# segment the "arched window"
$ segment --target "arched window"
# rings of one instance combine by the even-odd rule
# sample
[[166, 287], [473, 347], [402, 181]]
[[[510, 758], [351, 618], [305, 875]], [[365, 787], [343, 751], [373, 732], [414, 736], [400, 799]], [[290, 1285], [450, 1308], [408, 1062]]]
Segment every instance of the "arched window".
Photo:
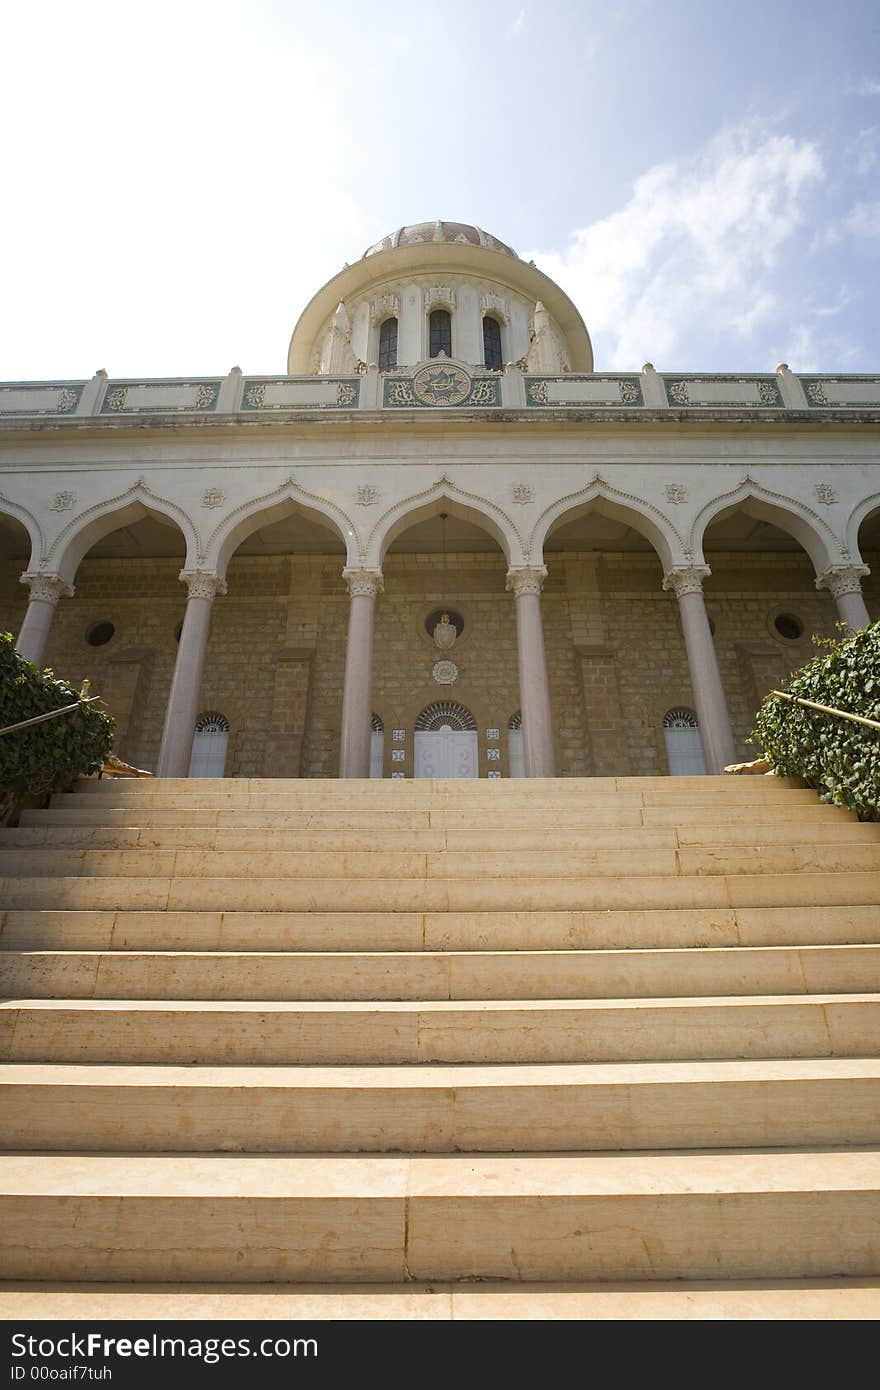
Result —
[[510, 718], [508, 722], [508, 748], [509, 776], [514, 777], [521, 777], [525, 776], [522, 725], [522, 715], [518, 709]]
[[398, 321], [394, 316], [384, 320], [380, 327], [378, 363], [379, 369], [385, 371], [397, 366]]
[[445, 727], [453, 731], [474, 731], [478, 728], [475, 718], [467, 708], [458, 702], [450, 701], [438, 701], [426, 707], [419, 715], [415, 723], [415, 730], [420, 731], [437, 731]]
[[670, 775], [705, 775], [707, 772], [697, 716], [693, 710], [686, 708], [672, 708], [664, 715], [663, 725]]
[[438, 357], [441, 353], [448, 357], [452, 355], [451, 328], [451, 315], [447, 310], [437, 309], [431, 312], [429, 318], [429, 356], [433, 358]]
[[479, 776], [478, 736], [476, 720], [467, 708], [455, 701], [436, 701], [422, 710], [415, 723], [414, 742], [414, 774], [416, 778], [474, 778]]
[[374, 712], [371, 716], [371, 743], [370, 778], [382, 778], [384, 774], [384, 724], [382, 719]]
[[490, 369], [501, 369], [503, 365], [502, 354], [501, 327], [497, 320], [490, 316], [484, 316], [483, 324], [484, 365]]
[[196, 725], [188, 776], [200, 778], [224, 776], [230, 723], [221, 713], [207, 712], [199, 716]]

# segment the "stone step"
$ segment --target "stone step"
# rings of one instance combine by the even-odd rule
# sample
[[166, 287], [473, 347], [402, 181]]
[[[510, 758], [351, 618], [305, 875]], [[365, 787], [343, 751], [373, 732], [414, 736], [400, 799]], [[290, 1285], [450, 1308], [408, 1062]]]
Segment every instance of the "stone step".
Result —
[[477, 1283], [329, 1284], [240, 1283], [182, 1284], [128, 1282], [118, 1284], [20, 1280], [0, 1282], [0, 1318], [23, 1323], [32, 1320], [110, 1321], [115, 1320], [283, 1320], [296, 1323], [308, 1320], [578, 1320], [822, 1320], [876, 1320], [880, 1315], [880, 1279], [825, 1278], [814, 1280], [660, 1280], [620, 1283], [481, 1281]]
[[0, 908], [133, 911], [380, 912], [428, 913], [502, 911], [511, 912], [659, 908], [665, 909], [877, 904], [880, 900], [880, 872], [772, 872], [715, 873], [627, 877], [596, 874], [591, 877], [399, 878], [309, 878], [187, 877], [83, 876], [5, 877], [0, 888]]
[[[439, 849], [435, 851], [386, 851], [372, 848], [347, 851], [260, 849], [260, 870], [269, 878], [457, 878], [507, 878], [615, 876], [625, 874], [839, 873], [880, 871], [880, 840], [869, 844], [848, 844], [845, 840], [808, 845], [673, 845], [629, 845], [615, 848], [533, 849], [529, 851], [476, 849]], [[253, 878], [255, 849], [79, 849], [44, 847], [37, 849], [0, 849], [0, 877], [26, 876], [99, 877], [103, 874], [136, 878], [154, 875], [172, 878]]]
[[380, 1156], [376, 1155], [7, 1155], [0, 1160], [0, 1224], [3, 1268], [7, 1279], [75, 1279], [87, 1268], [93, 1280], [386, 1281], [448, 1279], [625, 1280], [717, 1277], [719, 1267], [731, 1278], [871, 1277], [880, 1265], [880, 1155], [875, 1148], [621, 1154]]
[[493, 1066], [233, 1067], [0, 1065], [0, 1101], [4, 1117], [4, 1145], [10, 1150], [109, 1152], [335, 1152], [576, 1151], [879, 1144], [880, 1140], [880, 1059], [847, 1059]]
[[[788, 821], [761, 826], [696, 824], [673, 827], [630, 827], [532, 828], [528, 827], [410, 828], [405, 836], [407, 852], [526, 852], [619, 850], [636, 851], [701, 846], [730, 847], [761, 845], [880, 845], [880, 823], [859, 823], [846, 820], [817, 823]], [[304, 828], [216, 826], [102, 826], [47, 823], [0, 830], [0, 851], [15, 849], [197, 849], [210, 851], [261, 852], [270, 847], [273, 852], [399, 852], [401, 844], [400, 828]]]
[[520, 950], [524, 951], [649, 949], [872, 944], [880, 942], [880, 910], [872, 903], [853, 906], [799, 907], [796, 913], [787, 907], [570, 911], [449, 912], [427, 913], [385, 912], [90, 911], [12, 910], [0, 914], [0, 947], [13, 951], [194, 951], [323, 952]]
[[435, 800], [475, 797], [561, 799], [574, 794], [613, 795], [620, 792], [663, 791], [686, 798], [707, 788], [727, 796], [754, 796], [806, 789], [802, 779], [771, 775], [743, 777], [694, 775], [674, 776], [640, 776], [500, 779], [502, 785], [484, 778], [396, 779], [345, 779], [248, 777], [234, 778], [151, 778], [143, 779], [83, 778], [77, 782], [74, 794], [113, 795], [197, 794], [238, 795], [254, 792], [281, 796], [295, 794], [316, 798], [348, 800], [380, 797], [410, 800], [419, 797]]
[[[746, 845], [632, 846], [613, 848], [588, 846], [577, 850], [535, 849], [527, 851], [453, 850], [427, 851], [302, 851], [263, 849], [258, 853], [261, 872], [271, 879], [405, 880], [443, 879], [582, 878], [587, 876], [752, 874], [880, 872], [880, 841], [869, 844], [837, 842], [810, 845], [782, 844]], [[189, 879], [196, 877], [254, 879], [254, 850], [143, 849], [113, 850], [42, 847], [0, 849], [0, 877], [119, 876]]]
[[[204, 807], [219, 810], [283, 810], [344, 811], [352, 807], [373, 809], [375, 813], [441, 809], [504, 814], [532, 812], [539, 815], [551, 807], [578, 811], [621, 810], [645, 807], [702, 807], [719, 809], [728, 806], [811, 806], [817, 802], [816, 792], [808, 788], [759, 787], [753, 790], [729, 791], [728, 786], [707, 777], [701, 787], [690, 789], [664, 787], [659, 777], [653, 789], [627, 789], [599, 794], [591, 788], [541, 794], [534, 791], [505, 793], [497, 790], [499, 783], [474, 781], [473, 785], [489, 790], [469, 793], [451, 792], [444, 796], [434, 793], [402, 795], [392, 789], [406, 783], [377, 782], [378, 791], [355, 796], [353, 792], [266, 790], [227, 790], [228, 783], [196, 783], [187, 792], [170, 790], [163, 783], [144, 790], [145, 784], [123, 791], [83, 797], [81, 792], [53, 794], [49, 806], [70, 809], [78, 805], [96, 808], [149, 808]], [[509, 780], [499, 785], [513, 786]]]
[[[431, 829], [486, 830], [487, 815], [478, 809], [464, 810], [429, 807], [399, 811], [359, 809], [357, 804], [322, 811], [305, 808], [251, 810], [247, 808], [223, 809], [182, 803], [176, 807], [146, 806], [133, 802], [128, 806], [97, 806], [80, 798], [72, 798], [63, 805], [45, 809], [24, 809], [19, 820], [22, 827], [50, 826], [101, 827], [214, 827], [244, 830], [394, 830], [419, 831]], [[550, 833], [567, 830], [658, 828], [686, 826], [714, 828], [717, 832], [733, 827], [724, 805], [700, 808], [697, 814], [687, 805], [618, 808], [615, 803], [611, 808], [562, 805], [531, 810], [509, 809], [503, 804], [491, 817], [493, 829]], [[824, 830], [837, 825], [859, 826], [855, 813], [816, 801], [812, 803], [761, 803], [748, 808], [748, 825], [767, 827], [792, 823]]]
[[721, 996], [880, 992], [880, 945], [830, 946], [733, 947], [690, 950], [588, 950], [464, 952], [270, 953], [248, 952], [5, 951], [0, 954], [0, 994], [11, 997], [56, 998], [219, 1000], [390, 1000], [571, 999]]
[[880, 1052], [880, 996], [868, 993], [806, 996], [725, 997], [579, 1000], [381, 1001], [366, 1002], [54, 1000], [20, 999], [0, 1004], [0, 1060], [15, 1062], [260, 1065], [446, 1062], [524, 1063], [879, 1056]]

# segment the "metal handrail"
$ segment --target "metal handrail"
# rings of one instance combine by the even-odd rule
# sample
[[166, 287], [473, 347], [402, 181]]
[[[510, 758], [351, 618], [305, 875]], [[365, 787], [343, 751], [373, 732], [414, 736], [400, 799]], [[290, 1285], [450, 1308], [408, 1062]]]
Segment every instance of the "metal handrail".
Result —
[[51, 710], [4, 728], [0, 729], [1, 736], [44, 722], [77, 709], [85, 704], [100, 701], [101, 697], [86, 695], [91, 683], [86, 679], [82, 685], [79, 699], [69, 705]]
[[771, 690], [767, 698], [771, 696], [785, 699], [802, 706], [849, 720], [866, 726], [876, 730], [880, 730], [880, 722], [868, 718], [811, 701], [777, 690]]

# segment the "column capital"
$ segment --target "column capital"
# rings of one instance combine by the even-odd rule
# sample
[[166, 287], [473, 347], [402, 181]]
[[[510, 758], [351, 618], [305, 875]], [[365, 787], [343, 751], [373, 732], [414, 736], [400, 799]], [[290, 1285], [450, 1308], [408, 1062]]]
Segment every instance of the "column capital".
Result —
[[815, 580], [816, 589], [826, 588], [835, 599], [850, 593], [861, 594], [861, 578], [871, 574], [868, 566], [863, 564], [857, 565], [850, 564], [829, 569]]
[[710, 566], [706, 565], [692, 565], [673, 568], [664, 575], [662, 586], [665, 591], [674, 590], [676, 597], [681, 598], [685, 594], [702, 593], [703, 580], [711, 574]]
[[546, 566], [529, 566], [510, 568], [506, 576], [506, 589], [513, 592], [516, 597], [527, 594], [541, 595], [544, 581], [547, 577], [548, 573]]
[[29, 587], [31, 600], [37, 600], [48, 603], [55, 607], [62, 596], [69, 597], [74, 596], [74, 587], [69, 584], [58, 574], [48, 574], [37, 572], [24, 572], [20, 577], [20, 582]]
[[182, 570], [179, 574], [180, 581], [186, 584], [189, 598], [199, 598], [213, 600], [218, 593], [224, 595], [227, 591], [226, 580], [216, 575], [208, 572]]
[[384, 578], [381, 571], [354, 567], [345, 567], [341, 575], [345, 579], [350, 597], [363, 596], [373, 598], [384, 591]]

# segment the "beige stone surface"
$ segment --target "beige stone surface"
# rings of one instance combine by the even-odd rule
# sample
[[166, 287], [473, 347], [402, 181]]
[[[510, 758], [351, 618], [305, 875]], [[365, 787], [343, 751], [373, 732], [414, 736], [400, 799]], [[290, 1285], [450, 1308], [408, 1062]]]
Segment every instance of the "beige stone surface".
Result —
[[290, 1320], [419, 1320], [436, 1319], [481, 1320], [875, 1320], [880, 1310], [880, 1280], [827, 1278], [819, 1280], [683, 1281], [572, 1283], [482, 1282], [475, 1286], [447, 1284], [334, 1285], [152, 1284], [0, 1283], [0, 1320], [116, 1319], [182, 1320], [217, 1319]]
[[343, 1152], [361, 1150], [417, 1152], [542, 1151], [736, 1147], [879, 1143], [880, 1135], [880, 1059], [838, 1059], [546, 1065], [293, 1067], [66, 1066], [25, 1064], [0, 1066], [0, 1089], [6, 1149], [141, 1151]]

